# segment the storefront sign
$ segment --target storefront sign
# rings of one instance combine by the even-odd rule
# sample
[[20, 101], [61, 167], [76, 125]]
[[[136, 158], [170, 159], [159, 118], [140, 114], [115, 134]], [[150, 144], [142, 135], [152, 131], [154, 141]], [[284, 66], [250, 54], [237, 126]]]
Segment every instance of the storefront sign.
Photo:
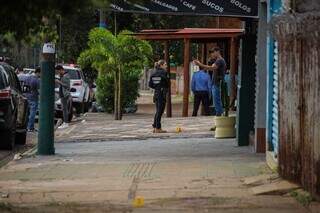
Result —
[[164, 14], [183, 15], [194, 15], [217, 16], [249, 17], [256, 18], [258, 17], [258, 6], [259, 0], [157, 0], [143, 1], [146, 3], [134, 3], [129, 0], [117, 0], [110, 4], [111, 11], [123, 12], [142, 13]]

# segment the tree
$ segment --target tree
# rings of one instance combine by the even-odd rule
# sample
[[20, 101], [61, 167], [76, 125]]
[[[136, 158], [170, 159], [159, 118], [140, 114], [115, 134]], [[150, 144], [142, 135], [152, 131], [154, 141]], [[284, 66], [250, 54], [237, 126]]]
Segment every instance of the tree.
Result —
[[90, 65], [100, 73], [109, 73], [113, 75], [114, 83], [114, 114], [116, 120], [121, 120], [122, 114], [122, 103], [123, 97], [121, 96], [122, 90], [122, 75], [125, 69], [142, 69], [147, 64], [152, 53], [152, 49], [148, 42], [140, 40], [131, 35], [131, 32], [127, 31], [122, 31], [119, 35], [115, 36], [109, 31], [104, 29], [94, 28], [89, 34], [88, 49], [81, 53], [78, 62], [83, 66]]
[[44, 17], [55, 18], [58, 14], [66, 16], [72, 14], [77, 11], [92, 5], [98, 5], [98, 3], [107, 6], [107, 0], [84, 0], [86, 1], [70, 0], [66, 1], [60, 0], [30, 0], [26, 1], [15, 0], [7, 1], [0, 8], [0, 15], [1, 19], [0, 30], [1, 34], [8, 32], [13, 32], [15, 36], [19, 41], [29, 34], [31, 28], [38, 32]]

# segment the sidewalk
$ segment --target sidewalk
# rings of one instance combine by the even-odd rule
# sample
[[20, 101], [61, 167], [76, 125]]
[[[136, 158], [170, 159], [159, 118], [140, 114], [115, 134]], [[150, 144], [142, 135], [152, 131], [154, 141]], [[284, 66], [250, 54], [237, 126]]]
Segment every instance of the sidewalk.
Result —
[[[125, 115], [121, 121], [117, 121], [113, 120], [113, 115], [98, 113], [90, 113], [85, 115], [82, 119], [70, 125], [70, 128], [62, 131], [60, 130], [56, 132], [56, 142], [69, 142], [92, 141], [110, 141], [133, 140], [144, 140], [150, 138], [187, 138], [194, 137], [201, 138], [212, 137], [214, 133], [210, 129], [214, 124], [214, 119], [213, 117], [173, 118], [168, 118], [164, 117], [162, 120], [162, 127], [169, 132], [165, 134], [153, 134], [152, 131], [153, 115], [149, 114], [143, 114], [139, 113], [132, 115]], [[177, 134], [176, 130], [177, 126], [183, 128], [181, 133]]]
[[[224, 140], [216, 140], [212, 138], [212, 132], [208, 131], [211, 126], [211, 117], [165, 119], [164, 124], [170, 132], [161, 138], [150, 133], [150, 128], [143, 128], [149, 125], [150, 117], [130, 116], [119, 122], [107, 119], [100, 114], [86, 116], [86, 122], [79, 121], [68, 129], [57, 132], [56, 156], [35, 156], [12, 162], [0, 170], [0, 212], [78, 212], [211, 212], [282, 212], [299, 213], [307, 211], [289, 196], [254, 196], [250, 188], [244, 185], [241, 180], [246, 177], [270, 173], [265, 164], [265, 156], [252, 153], [249, 147], [237, 147], [234, 139]], [[144, 197], [145, 203], [144, 208], [133, 208], [132, 201], [139, 196]], [[174, 132], [175, 124], [181, 124], [185, 132], [178, 134]], [[126, 137], [121, 138], [124, 133]]]

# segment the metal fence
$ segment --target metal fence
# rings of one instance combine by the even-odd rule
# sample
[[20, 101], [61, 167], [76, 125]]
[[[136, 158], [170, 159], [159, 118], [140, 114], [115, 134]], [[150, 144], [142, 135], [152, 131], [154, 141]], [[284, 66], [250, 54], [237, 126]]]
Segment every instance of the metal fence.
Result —
[[299, 183], [314, 196], [319, 198], [320, 194], [320, 36], [320, 13], [306, 13], [304, 14], [282, 15], [274, 20], [272, 24], [272, 31], [279, 45], [279, 140], [279, 172], [285, 178]]

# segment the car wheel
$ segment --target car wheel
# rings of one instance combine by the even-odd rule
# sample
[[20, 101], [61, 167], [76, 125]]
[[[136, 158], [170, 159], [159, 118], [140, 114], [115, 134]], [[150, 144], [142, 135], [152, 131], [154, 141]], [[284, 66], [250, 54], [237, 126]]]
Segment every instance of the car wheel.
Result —
[[89, 111], [89, 102], [86, 102], [84, 105], [84, 111], [85, 113]]
[[0, 137], [3, 139], [1, 143], [0, 141], [0, 149], [5, 150], [13, 150], [15, 142], [16, 132], [16, 123], [15, 125], [16, 120], [14, 120], [14, 124], [11, 128], [11, 129], [4, 131], [0, 133]]
[[22, 132], [20, 133], [16, 133], [15, 143], [19, 145], [24, 145], [26, 144], [27, 134], [26, 132]]
[[83, 103], [79, 103], [79, 106], [78, 104], [76, 108], [76, 112], [79, 116], [79, 114], [83, 114], [84, 112], [84, 103], [82, 102]]

